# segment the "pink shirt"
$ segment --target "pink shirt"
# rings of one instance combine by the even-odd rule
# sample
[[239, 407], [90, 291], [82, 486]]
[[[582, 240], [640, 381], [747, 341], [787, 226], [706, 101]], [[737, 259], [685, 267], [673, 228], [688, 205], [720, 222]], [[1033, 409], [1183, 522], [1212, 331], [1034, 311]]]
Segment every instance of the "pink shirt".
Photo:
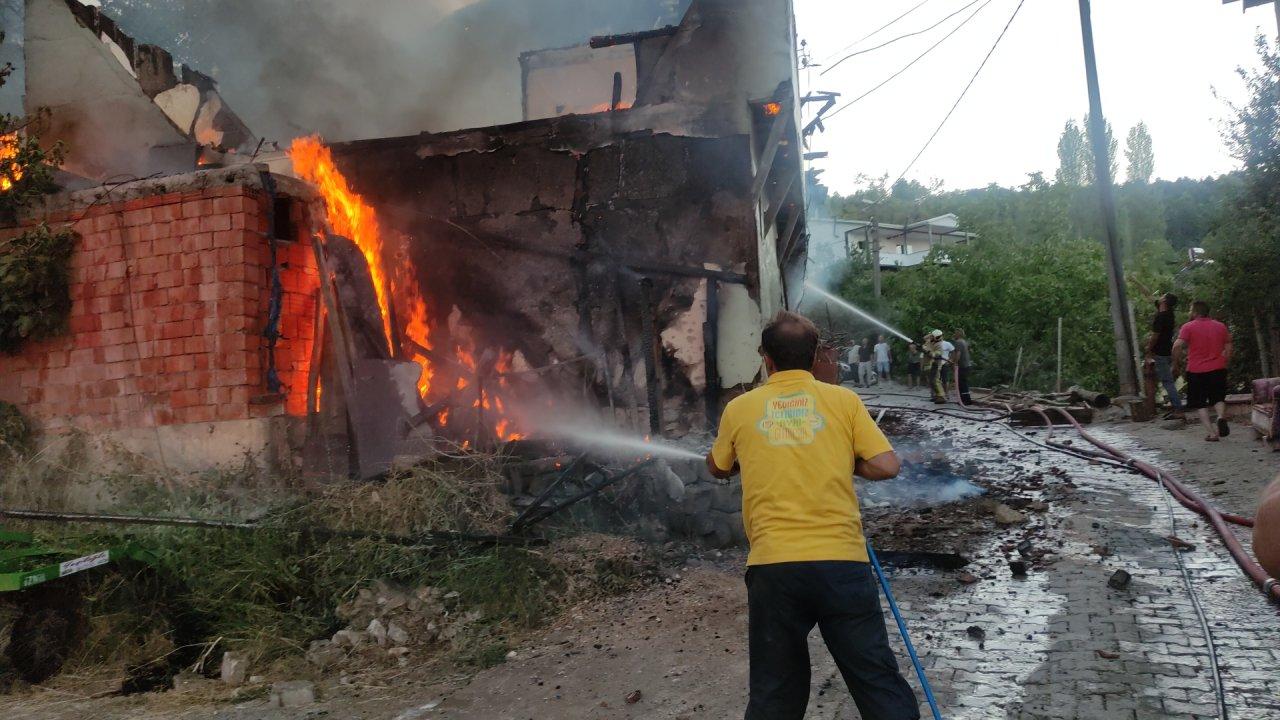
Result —
[[1224, 324], [1211, 318], [1202, 317], [1191, 320], [1182, 325], [1177, 338], [1187, 344], [1187, 372], [1204, 373], [1226, 368], [1226, 360], [1223, 356], [1223, 350], [1230, 341], [1230, 333]]

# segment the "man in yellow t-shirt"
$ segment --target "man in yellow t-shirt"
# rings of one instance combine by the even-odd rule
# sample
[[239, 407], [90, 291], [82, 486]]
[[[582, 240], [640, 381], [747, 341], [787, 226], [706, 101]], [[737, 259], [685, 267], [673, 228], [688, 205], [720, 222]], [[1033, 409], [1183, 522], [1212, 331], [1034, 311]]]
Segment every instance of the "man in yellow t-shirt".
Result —
[[850, 389], [817, 381], [811, 373], [818, 344], [818, 331], [806, 317], [783, 311], [763, 330], [761, 347], [769, 377], [765, 384], [733, 400], [725, 407], [716, 441], [706, 460], [710, 473], [723, 479], [742, 469], [743, 522], [751, 545], [746, 577], [749, 611], [750, 697], [745, 720], [797, 720], [803, 718], [811, 688], [807, 637], [816, 623], [864, 719], [869, 720], [917, 720], [920, 716], [915, 694], [902, 676], [890, 648], [876, 584], [869, 562], [852, 475], [878, 481], [898, 475], [899, 459], [857, 395]]

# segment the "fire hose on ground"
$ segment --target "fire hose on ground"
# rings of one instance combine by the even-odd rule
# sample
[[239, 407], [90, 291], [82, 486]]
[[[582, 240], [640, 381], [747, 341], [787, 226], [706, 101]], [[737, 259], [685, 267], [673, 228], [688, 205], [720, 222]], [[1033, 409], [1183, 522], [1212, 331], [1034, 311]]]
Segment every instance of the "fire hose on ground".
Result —
[[[1007, 425], [1000, 424], [1021, 438], [1039, 446], [1076, 457], [1139, 473], [1159, 483], [1167, 492], [1166, 501], [1172, 529], [1174, 518], [1171, 504], [1167, 502], [1169, 496], [1208, 521], [1238, 566], [1263, 592], [1270, 600], [1280, 602], [1280, 583], [1269, 575], [1244, 549], [1226, 523], [1251, 528], [1254, 524], [1252, 519], [1236, 514], [1221, 512], [1202, 497], [1166, 472], [1115, 447], [1088, 433], [1074, 416], [1062, 407], [1045, 408], [1037, 403], [1028, 407], [1044, 421], [1047, 433], [1043, 442], [1029, 437]], [[1189, 572], [1180, 555], [1175, 555], [1207, 644], [1210, 660], [1218, 718], [1227, 719], [1227, 707], [1216, 650], [1206, 616], [1195, 592]], [[1052, 440], [1055, 424], [1046, 412], [1054, 409], [1072, 426], [1081, 437], [1096, 447], [1097, 451], [1068, 447]], [[1006, 403], [1001, 403], [1007, 412], [990, 417], [967, 416], [946, 412], [941, 408], [923, 408], [904, 406], [877, 406], [886, 409], [939, 414], [980, 423], [998, 422], [1012, 416], [1013, 408]], [[906, 641], [906, 628], [890, 596], [890, 604]], [[964, 412], [977, 412], [979, 408], [972, 408], [961, 401]], [[915, 663], [916, 658], [910, 643], [905, 641]], [[885, 592], [889, 595], [887, 584], [882, 577]], [[995, 408], [982, 408], [996, 413]], [[958, 369], [955, 383], [958, 390]], [[916, 666], [924, 683], [922, 671]]]
[[884, 593], [909, 656], [918, 677], [935, 720], [943, 720], [942, 716], [923, 668], [922, 664], [910, 639], [906, 624], [893, 595], [885, 574], [869, 541], [866, 541], [866, 547], [869, 559], [881, 587]]

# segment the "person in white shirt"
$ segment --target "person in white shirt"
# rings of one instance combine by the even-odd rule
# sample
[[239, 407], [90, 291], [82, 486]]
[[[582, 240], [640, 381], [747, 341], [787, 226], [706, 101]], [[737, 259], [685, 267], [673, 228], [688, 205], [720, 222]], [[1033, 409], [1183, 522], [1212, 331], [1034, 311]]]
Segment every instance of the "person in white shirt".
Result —
[[874, 353], [877, 373], [880, 378], [886, 381], [890, 379], [891, 361], [891, 350], [889, 345], [886, 340], [884, 335], [879, 335], [877, 344], [874, 347]]
[[954, 344], [947, 340], [943, 339], [940, 344], [942, 356], [942, 362], [940, 374], [940, 379], [945, 389], [950, 383], [950, 375], [952, 371], [950, 365], [952, 356], [956, 349]]

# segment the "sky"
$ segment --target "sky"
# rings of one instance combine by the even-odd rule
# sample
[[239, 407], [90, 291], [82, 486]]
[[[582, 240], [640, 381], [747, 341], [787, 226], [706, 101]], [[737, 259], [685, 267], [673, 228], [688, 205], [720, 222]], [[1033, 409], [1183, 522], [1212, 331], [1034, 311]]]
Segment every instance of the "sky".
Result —
[[[1220, 0], [1094, 0], [1092, 14], [1103, 110], [1119, 143], [1121, 180], [1124, 174], [1123, 141], [1131, 125], [1145, 121], [1153, 138], [1156, 178], [1215, 176], [1238, 167], [1221, 141], [1220, 124], [1230, 113], [1227, 101], [1245, 97], [1237, 66], [1257, 67], [1253, 38], [1259, 32], [1275, 37], [1276, 15], [1271, 5], [1242, 12], [1239, 2], [1224, 6]], [[1077, 0], [1027, 0], [1002, 41], [949, 121], [906, 177], [920, 181], [941, 180], [945, 189], [1022, 184], [1030, 172], [1041, 171], [1051, 178], [1057, 166], [1056, 143], [1067, 119], [1084, 117], [1088, 105]], [[897, 78], [825, 123], [826, 132], [816, 136], [811, 149], [829, 151], [829, 158], [812, 165], [826, 169], [821, 180], [835, 192], [848, 193], [866, 184], [858, 176], [898, 178], [943, 118], [1011, 16], [1019, 0], [992, 0], [965, 26]], [[795, 0], [798, 33], [818, 67], [801, 71], [802, 90], [840, 91], [842, 101], [854, 98], [896, 72], [984, 4], [980, 1], [931, 31], [852, 58], [819, 75], [842, 56], [927, 27], [968, 4], [971, 0], [929, 0], [888, 28], [842, 52], [844, 48], [918, 4], [921, 0]]]

